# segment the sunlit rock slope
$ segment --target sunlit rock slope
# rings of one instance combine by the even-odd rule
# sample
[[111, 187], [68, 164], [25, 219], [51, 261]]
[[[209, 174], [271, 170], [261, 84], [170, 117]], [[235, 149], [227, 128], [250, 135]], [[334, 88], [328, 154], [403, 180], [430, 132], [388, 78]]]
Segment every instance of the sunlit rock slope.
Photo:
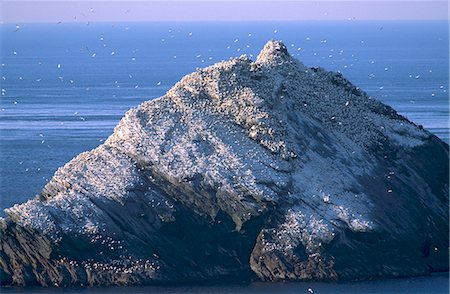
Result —
[[8, 217], [0, 220], [0, 271], [2, 285], [41, 285], [45, 286], [189, 283], [234, 280], [340, 280], [419, 275], [448, 269], [448, 190], [449, 147], [434, 135], [397, 114], [395, 110], [370, 97], [339, 74], [319, 68], [308, 68], [292, 57], [281, 42], [269, 41], [254, 62], [244, 56], [207, 67], [186, 76], [163, 96], [129, 110], [105, 143], [92, 151], [82, 153], [57, 171], [52, 179], [34, 199], [6, 210]]

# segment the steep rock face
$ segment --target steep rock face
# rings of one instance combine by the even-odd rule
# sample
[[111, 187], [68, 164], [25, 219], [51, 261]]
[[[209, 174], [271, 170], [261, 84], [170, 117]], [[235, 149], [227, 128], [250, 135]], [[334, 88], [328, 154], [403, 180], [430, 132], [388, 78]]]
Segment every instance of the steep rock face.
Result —
[[219, 63], [186, 76], [162, 97], [129, 110], [106, 142], [94, 150], [82, 153], [57, 171], [52, 179], [34, 199], [6, 210], [8, 217], [0, 220], [0, 271], [2, 285], [109, 285], [198, 282], [208, 280], [249, 280], [257, 277], [263, 280], [321, 280], [362, 279], [426, 274], [433, 271], [448, 270], [448, 145], [357, 88], [339, 74], [305, 66], [290, 56], [282, 42], [269, 41], [255, 62], [243, 57]]

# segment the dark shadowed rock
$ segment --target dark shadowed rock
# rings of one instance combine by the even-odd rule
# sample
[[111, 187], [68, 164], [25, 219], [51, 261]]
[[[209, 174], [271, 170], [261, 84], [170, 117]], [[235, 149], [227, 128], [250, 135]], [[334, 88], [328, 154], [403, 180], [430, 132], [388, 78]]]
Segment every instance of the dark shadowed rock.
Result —
[[6, 209], [8, 217], [0, 220], [0, 271], [2, 285], [41, 285], [45, 286], [185, 283], [218, 280], [335, 280], [406, 276], [448, 270], [448, 171], [449, 149], [447, 144], [398, 114], [390, 107], [372, 98], [354, 86], [341, 75], [318, 68], [308, 68], [291, 57], [282, 42], [269, 41], [255, 62], [243, 57], [219, 63], [186, 76], [163, 96], [129, 110], [106, 142], [97, 148], [79, 155], [57, 171], [52, 179], [35, 199]]

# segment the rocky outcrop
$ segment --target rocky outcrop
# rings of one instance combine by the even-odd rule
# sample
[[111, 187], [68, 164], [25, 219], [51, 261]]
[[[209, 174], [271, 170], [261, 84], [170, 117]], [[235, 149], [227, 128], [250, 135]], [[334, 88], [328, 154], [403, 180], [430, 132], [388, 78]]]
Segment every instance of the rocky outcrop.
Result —
[[217, 280], [340, 280], [419, 275], [448, 270], [448, 238], [449, 222], [448, 173], [449, 147], [434, 135], [410, 122], [390, 107], [370, 97], [337, 73], [328, 72], [320, 68], [308, 68], [292, 57], [281, 42], [269, 41], [254, 63], [244, 56], [201, 69], [185, 77], [163, 96], [129, 110], [106, 142], [94, 150], [80, 154], [59, 170], [36, 198], [5, 210], [8, 216], [0, 221], [0, 264], [2, 285], [41, 285], [45, 286], [186, 283]]

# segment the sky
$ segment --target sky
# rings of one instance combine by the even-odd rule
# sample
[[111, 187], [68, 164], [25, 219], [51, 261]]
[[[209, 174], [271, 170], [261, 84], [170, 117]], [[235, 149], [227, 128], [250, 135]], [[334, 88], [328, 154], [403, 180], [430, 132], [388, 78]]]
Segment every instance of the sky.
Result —
[[339, 0], [318, 1], [306, 0], [289, 1], [283, 0], [278, 1], [258, 0], [237, 1], [209, 0], [191, 1], [187, 0], [151, 1], [108, 1], [104, 0], [98, 1], [79, 0], [75, 1], [67, 0], [51, 1], [29, 0], [0, 0], [0, 23], [66, 22], [121, 22], [162, 21], [289, 21], [312, 20], [448, 20], [449, 10], [447, 1], [437, 1], [399, 0], [395, 1], [381, 0], [376, 1], [366, 0], [343, 1]]

